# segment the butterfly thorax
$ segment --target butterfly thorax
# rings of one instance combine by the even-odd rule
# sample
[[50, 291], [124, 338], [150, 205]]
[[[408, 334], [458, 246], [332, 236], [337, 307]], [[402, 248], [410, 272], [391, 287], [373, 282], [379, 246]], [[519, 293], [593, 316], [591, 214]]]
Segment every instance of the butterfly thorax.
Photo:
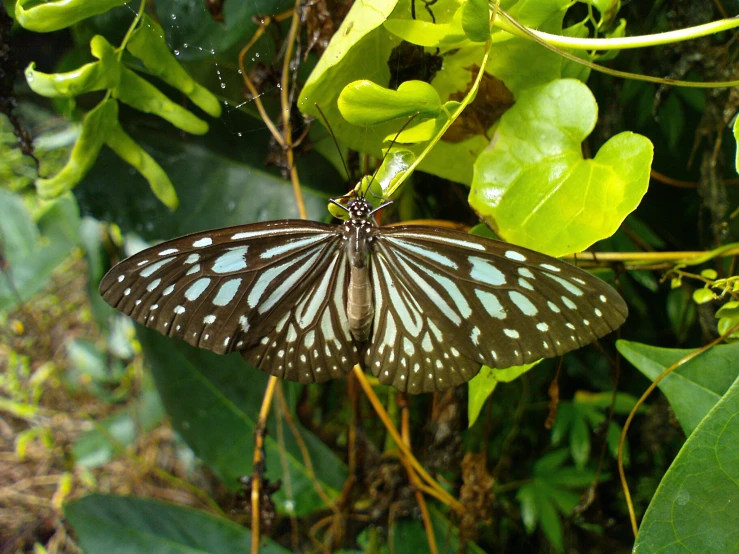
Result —
[[347, 315], [350, 331], [357, 342], [364, 342], [369, 338], [374, 314], [374, 307], [372, 299], [372, 287], [370, 279], [370, 257], [375, 226], [371, 213], [372, 205], [364, 199], [357, 199], [352, 201], [347, 205], [350, 217], [343, 225], [343, 237], [350, 267], [350, 277], [347, 295]]

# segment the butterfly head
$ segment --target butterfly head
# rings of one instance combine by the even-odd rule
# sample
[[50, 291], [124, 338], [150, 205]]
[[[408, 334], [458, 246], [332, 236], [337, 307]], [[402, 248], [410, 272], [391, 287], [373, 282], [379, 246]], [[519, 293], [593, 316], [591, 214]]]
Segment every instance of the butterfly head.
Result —
[[351, 263], [353, 267], [364, 267], [368, 264], [374, 224], [372, 216], [373, 212], [373, 208], [370, 202], [361, 198], [351, 200], [347, 205], [346, 208], [349, 213], [349, 219], [344, 222], [343, 229], [343, 233]]

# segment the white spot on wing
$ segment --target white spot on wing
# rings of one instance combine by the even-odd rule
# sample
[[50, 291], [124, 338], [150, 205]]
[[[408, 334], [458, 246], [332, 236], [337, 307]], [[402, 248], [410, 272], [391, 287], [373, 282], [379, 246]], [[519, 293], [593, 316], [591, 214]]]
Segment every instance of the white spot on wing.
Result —
[[517, 261], [525, 262], [528, 259], [522, 254], [518, 252], [511, 250], [509, 250], [505, 252], [505, 257]]
[[209, 237], [204, 237], [202, 238], [197, 240], [192, 243], [192, 246], [200, 248], [201, 247], [210, 246], [213, 242], [211, 238]]
[[470, 273], [471, 278], [486, 284], [497, 286], [505, 284], [506, 280], [504, 274], [486, 259], [470, 256], [469, 261], [472, 266]]
[[159, 261], [149, 266], [141, 271], [140, 275], [143, 277], [148, 277], [157, 271], [162, 267], [172, 261], [175, 257], [171, 257]]
[[516, 291], [509, 291], [509, 296], [512, 301], [517, 308], [525, 315], [530, 316], [535, 316], [538, 312], [536, 307], [527, 297], [520, 293]]
[[489, 315], [494, 318], [502, 320], [506, 318], [507, 313], [495, 294], [482, 290], [476, 289], [475, 293], [478, 298]]
[[242, 281], [242, 278], [235, 278], [224, 283], [220, 288], [217, 294], [213, 300], [213, 304], [217, 306], [227, 306], [234, 298]]
[[[186, 312], [184, 311], [186, 311], [184, 307], [180, 305], [178, 305], [173, 310], [175, 314], [181, 314]], [[178, 328], [179, 330], [179, 325]]]
[[544, 322], [541, 322], [536, 324], [537, 329], [541, 331], [542, 332], [546, 332], [550, 329], [549, 328], [548, 324]]
[[188, 256], [188, 257], [184, 262], [184, 264], [188, 264], [189, 265], [199, 261], [201, 255], [194, 253]]
[[504, 331], [505, 335], [513, 339], [518, 339], [520, 338], [520, 334], [516, 330], [510, 329], [504, 329]]
[[239, 247], [230, 248], [228, 251], [217, 258], [212, 268], [215, 273], [228, 273], [245, 269], [247, 265], [245, 256], [249, 246], [241, 246]]
[[172, 254], [177, 253], [179, 250], [175, 248], [171, 248], [162, 251], [157, 254], [160, 256], [164, 256]]
[[193, 301], [200, 297], [200, 296], [207, 288], [211, 282], [211, 278], [201, 278], [193, 283], [187, 290], [185, 293], [187, 300]]
[[158, 278], [148, 284], [146, 288], [147, 288], [147, 291], [152, 291], [158, 287], [161, 282], [161, 278]]
[[216, 320], [216, 316], [211, 314], [204, 317], [203, 322], [204, 324], [208, 325], [214, 323]]

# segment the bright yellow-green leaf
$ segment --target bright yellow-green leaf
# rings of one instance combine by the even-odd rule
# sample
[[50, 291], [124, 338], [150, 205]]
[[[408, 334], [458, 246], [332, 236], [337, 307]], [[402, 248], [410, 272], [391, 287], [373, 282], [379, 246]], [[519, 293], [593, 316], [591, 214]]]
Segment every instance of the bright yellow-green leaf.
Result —
[[709, 289], [705, 288], [694, 290], [693, 295], [693, 299], [696, 304], [704, 304], [712, 301], [714, 298], [713, 292]]
[[146, 68], [163, 81], [187, 95], [190, 100], [211, 116], [218, 118], [221, 114], [221, 106], [217, 98], [209, 91], [194, 80], [185, 70], [178, 61], [165, 41], [163, 28], [144, 13], [139, 27], [132, 34], [126, 46], [129, 52], [141, 60]]
[[450, 22], [437, 24], [416, 19], [388, 19], [383, 26], [391, 33], [410, 43], [427, 47], [447, 46], [463, 42], [468, 39], [462, 26], [461, 13]]
[[461, 21], [464, 32], [469, 39], [475, 42], [486, 42], [490, 37], [490, 12], [488, 0], [467, 0], [462, 8], [462, 17]]
[[173, 210], [177, 208], [179, 202], [174, 188], [166, 173], [147, 152], [126, 133], [116, 120], [109, 131], [105, 138], [105, 143], [121, 158], [140, 172], [148, 181], [154, 194], [168, 207]]
[[613, 234], [627, 215], [636, 208], [647, 189], [653, 150], [651, 142], [645, 137], [626, 131], [605, 142], [594, 159], [583, 159], [581, 143], [593, 129], [597, 116], [597, 106], [590, 90], [578, 80], [563, 79], [524, 92], [516, 99], [516, 104], [503, 115], [491, 147], [478, 156], [469, 198], [471, 206], [505, 240], [555, 256], [584, 250], [595, 242]]
[[418, 114], [419, 118], [436, 118], [441, 110], [441, 102], [438, 94], [432, 86], [422, 81], [407, 81], [402, 83], [396, 91], [381, 86], [367, 80], [360, 80], [349, 84], [343, 89], [338, 99], [338, 106], [343, 118], [355, 125], [374, 125], [387, 122], [397, 118], [410, 116]]
[[530, 364], [501, 369], [491, 368], [487, 366], [483, 366], [477, 376], [469, 381], [468, 410], [468, 424], [471, 428], [478, 417], [480, 412], [486, 401], [493, 393], [499, 382], [510, 382], [540, 363], [541, 359]]
[[174, 102], [153, 85], [129, 69], [122, 67], [119, 86], [113, 89], [113, 96], [123, 102], [143, 112], [155, 114], [171, 123], [180, 129], [189, 133], [199, 135], [207, 133], [208, 129], [208, 124], [183, 107]]
[[124, 5], [127, 0], [54, 0], [46, 2], [39, 2], [35, 0], [18, 0], [15, 5], [15, 13], [18, 23], [26, 29], [37, 32], [51, 32], [65, 28], [90, 17], [104, 13], [115, 7]]
[[39, 195], [45, 198], [53, 198], [73, 188], [87, 173], [94, 163], [103, 144], [106, 136], [112, 124], [117, 121], [118, 108], [116, 101], [111, 99], [103, 102], [87, 113], [83, 122], [81, 133], [73, 148], [68, 161], [59, 173], [50, 179], [38, 179], [36, 184]]
[[701, 271], [701, 276], [707, 279], [714, 280], [718, 277], [716, 270], [712, 269], [705, 269]]

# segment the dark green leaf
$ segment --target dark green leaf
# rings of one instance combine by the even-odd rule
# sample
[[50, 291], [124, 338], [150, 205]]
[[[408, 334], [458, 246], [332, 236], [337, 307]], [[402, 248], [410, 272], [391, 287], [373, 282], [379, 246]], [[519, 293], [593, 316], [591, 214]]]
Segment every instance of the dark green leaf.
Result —
[[[237, 354], [221, 356], [160, 335], [153, 330], [138, 327], [139, 337], [147, 359], [150, 364], [160, 395], [174, 427], [199, 457], [218, 474], [229, 489], [237, 489], [239, 476], [251, 474], [254, 444], [253, 437], [268, 375], [251, 367]], [[266, 461], [266, 477], [273, 482], [281, 479], [284, 486], [273, 496], [280, 511], [304, 515], [326, 507], [314, 487], [320, 485], [329, 497], [336, 498], [346, 478], [346, 467], [320, 440], [296, 424], [308, 450], [315, 474], [311, 475], [291, 428], [283, 419], [279, 423], [283, 430], [278, 433], [274, 415], [269, 422], [269, 432], [265, 439]], [[277, 410], [273, 403], [272, 415]]]
[[737, 379], [695, 429], [686, 442], [662, 481], [643, 519], [634, 549], [635, 554], [675, 552], [697, 552], [728, 553], [736, 550], [739, 525], [739, 485], [739, 379]]
[[[739, 344], [716, 346], [680, 366], [661, 381], [659, 387], [668, 399], [686, 435], [690, 435], [696, 427], [730, 387], [739, 372]], [[667, 368], [689, 354], [693, 353], [696, 349], [667, 349], [621, 340], [617, 342], [618, 351], [652, 381]]]
[[[250, 531], [226, 519], [195, 509], [143, 498], [93, 494], [65, 505], [65, 515], [79, 539], [80, 546], [87, 553], [126, 554], [197, 554], [232, 554], [236, 552], [249, 552], [251, 537]], [[260, 554], [287, 554], [286, 550], [267, 538], [261, 538]]]

